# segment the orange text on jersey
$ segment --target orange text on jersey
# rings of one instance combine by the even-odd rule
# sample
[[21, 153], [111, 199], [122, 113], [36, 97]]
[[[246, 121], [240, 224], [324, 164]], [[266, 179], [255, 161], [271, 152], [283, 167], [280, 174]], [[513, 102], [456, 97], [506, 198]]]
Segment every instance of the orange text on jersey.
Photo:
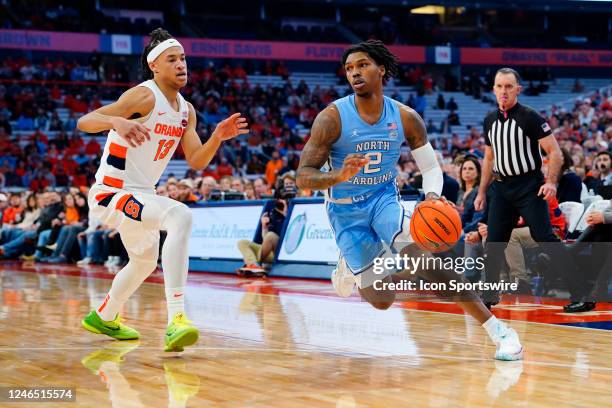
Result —
[[161, 135], [167, 136], [178, 137], [182, 137], [184, 131], [183, 127], [167, 125], [165, 124], [157, 123], [154, 128], [154, 133]]

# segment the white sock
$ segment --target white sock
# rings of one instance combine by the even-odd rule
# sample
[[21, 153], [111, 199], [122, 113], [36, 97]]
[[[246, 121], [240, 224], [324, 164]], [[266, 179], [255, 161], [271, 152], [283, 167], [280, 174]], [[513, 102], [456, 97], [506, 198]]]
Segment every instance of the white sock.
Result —
[[184, 287], [179, 287], [177, 288], [167, 288], [165, 289], [167, 305], [168, 317], [168, 324], [170, 324], [172, 320], [177, 313], [184, 313]]
[[498, 320], [495, 316], [491, 316], [482, 326], [486, 331], [491, 339], [493, 340], [498, 338], [500, 333], [504, 332], [506, 327], [504, 323]]
[[191, 210], [187, 207], [182, 205], [174, 207], [167, 212], [162, 221], [162, 228], [167, 231], [167, 236], [162, 249], [162, 264], [168, 312], [168, 322], [171, 322], [176, 313], [184, 313], [184, 288], [186, 284], [189, 264], [188, 245], [192, 227], [192, 215]]
[[138, 258], [131, 259], [114, 277], [111, 288], [107, 296], [101, 305], [96, 309], [99, 316], [106, 321], [114, 320], [121, 307], [127, 300], [138, 288], [141, 284], [151, 273], [156, 267], [156, 260], [152, 257], [153, 251], [157, 251], [157, 247], [150, 250], [151, 254], [148, 254], [150, 259], [145, 261]]
[[110, 296], [110, 292], [106, 297], [102, 303], [96, 310], [97, 313], [102, 320], [107, 321], [111, 321], [115, 319], [123, 304], [123, 302], [120, 302]]

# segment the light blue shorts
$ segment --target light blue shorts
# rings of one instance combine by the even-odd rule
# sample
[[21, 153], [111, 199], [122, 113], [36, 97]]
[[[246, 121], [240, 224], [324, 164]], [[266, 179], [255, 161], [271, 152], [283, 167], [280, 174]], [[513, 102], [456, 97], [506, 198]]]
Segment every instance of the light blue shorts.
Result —
[[372, 266], [375, 258], [382, 256], [386, 249], [384, 244], [391, 248], [392, 252], [397, 252], [411, 242], [409, 226], [412, 213], [401, 199], [395, 183], [389, 183], [362, 201], [350, 204], [340, 204], [328, 201], [326, 207], [330, 223], [335, 236], [335, 240], [340, 252], [353, 274], [360, 274]]

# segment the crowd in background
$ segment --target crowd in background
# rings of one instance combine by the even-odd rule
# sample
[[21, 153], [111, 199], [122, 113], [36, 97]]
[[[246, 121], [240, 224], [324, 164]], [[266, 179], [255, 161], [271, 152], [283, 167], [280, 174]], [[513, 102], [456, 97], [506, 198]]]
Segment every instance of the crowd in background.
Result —
[[[79, 64], [56, 61], [33, 65], [25, 59], [15, 60], [8, 58], [0, 66], [0, 113], [0, 190], [5, 191], [0, 200], [3, 219], [0, 252], [5, 259], [25, 256], [43, 262], [63, 262], [67, 260], [80, 260], [81, 264], [108, 262], [118, 264], [127, 260], [115, 231], [88, 221], [85, 196], [94, 179], [101, 152], [101, 142], [95, 137], [85, 137], [75, 128], [79, 115], [102, 105], [102, 100], [116, 99], [123, 89], [119, 87], [91, 87], [10, 81], [16, 79], [69, 79]], [[309, 136], [308, 132], [317, 113], [333, 100], [342, 96], [333, 88], [310, 87], [305, 81], [295, 84], [288, 80], [281, 86], [252, 86], [246, 74], [254, 68], [225, 64], [220, 69], [212, 65], [191, 70], [189, 85], [182, 91], [198, 112], [198, 133], [205, 142], [218, 121], [237, 110], [249, 118], [250, 134], [225, 143], [207, 168], [199, 173], [191, 170], [170, 178], [158, 186], [157, 192], [186, 203], [215, 200], [258, 199], [272, 198], [279, 193], [279, 179], [294, 178], [300, 153]], [[612, 89], [597, 91], [577, 101], [573, 109], [567, 110], [553, 106], [550, 112], [543, 111], [565, 154], [564, 174], [559, 187], [559, 202], [575, 200], [601, 185], [612, 185], [609, 156], [612, 146]], [[462, 173], [475, 173], [484, 150], [484, 139], [479, 126], [472, 126], [467, 137], [452, 136], [440, 138], [433, 142], [445, 174], [445, 196], [460, 205], [468, 232], [477, 230], [476, 216], [471, 208], [474, 181]], [[441, 86], [420, 67], [403, 70], [403, 80], [416, 88], [404, 102], [425, 116], [428, 132], [436, 133], [443, 127], [460, 124], [457, 102], [440, 94], [434, 106], [427, 106], [424, 94], [438, 91], [455, 81], [450, 75]], [[417, 194], [421, 185], [420, 175], [408, 148], [404, 145], [398, 165], [398, 183], [403, 194]], [[288, 71], [282, 63], [263, 62], [263, 72], [288, 77]], [[439, 125], [427, 119], [427, 109], [448, 109], [449, 117]], [[466, 90], [478, 97], [487, 84], [481, 81], [472, 83]], [[309, 191], [297, 191], [298, 196], [309, 196], [318, 193]], [[67, 109], [69, 114], [61, 119], [57, 109]], [[391, 90], [391, 96], [401, 100], [401, 96]], [[90, 69], [97, 63], [94, 57]]]

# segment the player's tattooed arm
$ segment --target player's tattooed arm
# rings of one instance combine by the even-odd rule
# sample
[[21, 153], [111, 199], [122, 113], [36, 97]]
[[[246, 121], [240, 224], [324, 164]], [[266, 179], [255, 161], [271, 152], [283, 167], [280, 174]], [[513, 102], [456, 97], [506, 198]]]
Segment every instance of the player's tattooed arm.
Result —
[[[422, 147], [429, 143], [426, 128], [423, 120], [419, 114], [409, 107], [402, 104], [398, 104], [400, 108], [400, 114], [404, 131], [404, 136], [408, 144], [412, 151]], [[429, 191], [426, 195], [425, 199], [437, 199], [441, 197], [435, 192]], [[430, 161], [436, 162], [438, 160], [433, 156]], [[419, 169], [423, 172], [423, 169], [419, 165]], [[434, 154], [432, 150], [430, 154]], [[429, 153], [426, 157], [429, 158]]]
[[404, 129], [404, 136], [411, 150], [414, 150], [427, 144], [428, 140], [426, 128], [423, 120], [418, 113], [411, 108], [404, 105], [400, 105], [400, 111], [403, 129]]
[[341, 130], [339, 113], [333, 104], [318, 114], [311, 129], [311, 136], [302, 152], [298, 169], [296, 183], [300, 189], [324, 190], [339, 183], [347, 180], [357, 174], [368, 161], [363, 155], [355, 154], [347, 156], [341, 169], [334, 169], [326, 173], [320, 170], [329, 158], [332, 146], [339, 139]]

